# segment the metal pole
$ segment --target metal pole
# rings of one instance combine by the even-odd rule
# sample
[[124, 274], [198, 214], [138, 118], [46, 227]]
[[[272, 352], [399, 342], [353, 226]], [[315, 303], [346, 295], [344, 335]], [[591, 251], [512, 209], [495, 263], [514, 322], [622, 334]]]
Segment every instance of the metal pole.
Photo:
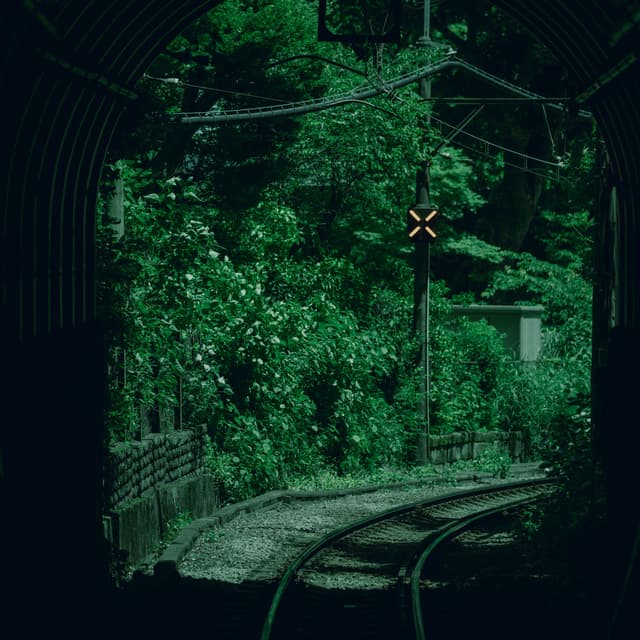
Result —
[[[420, 352], [419, 367], [420, 371], [419, 396], [417, 409], [421, 424], [421, 432], [418, 439], [417, 460], [419, 464], [427, 464], [430, 460], [430, 427], [429, 394], [430, 373], [428, 348], [429, 332], [429, 301], [430, 241], [416, 242], [414, 257], [414, 328], [419, 338]], [[429, 189], [429, 163], [425, 162], [417, 169], [416, 180], [416, 205], [426, 208], [430, 206]]]
[[[418, 441], [417, 458], [418, 464], [427, 464], [431, 460], [430, 432], [429, 390], [430, 376], [428, 349], [429, 327], [429, 281], [430, 259], [430, 241], [415, 244], [414, 327], [418, 333], [420, 344], [420, 374], [418, 413], [422, 426]], [[429, 185], [429, 161], [424, 161], [418, 169], [416, 176], [416, 204], [426, 207], [430, 206]], [[430, 39], [430, 0], [424, 0], [424, 9], [423, 36], [419, 39], [418, 44], [428, 46]], [[429, 77], [424, 77], [419, 80], [419, 94], [421, 98], [431, 98], [431, 81]], [[428, 113], [426, 123], [428, 128], [432, 122]]]
[[422, 39], [427, 43], [430, 39], [430, 0], [424, 0], [423, 7], [423, 34]]
[[426, 423], [425, 428], [426, 434], [426, 454], [427, 462], [431, 462], [430, 429], [430, 368], [429, 345], [430, 315], [430, 254], [431, 242], [427, 241], [426, 271], [425, 313], [425, 369], [424, 374], [425, 378], [426, 408]]

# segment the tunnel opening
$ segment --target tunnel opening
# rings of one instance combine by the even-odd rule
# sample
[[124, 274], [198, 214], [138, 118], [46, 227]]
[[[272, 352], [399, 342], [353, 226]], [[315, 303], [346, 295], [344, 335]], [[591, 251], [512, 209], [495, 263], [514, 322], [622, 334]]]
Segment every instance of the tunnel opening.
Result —
[[[85, 424], [100, 425], [102, 376], [93, 363], [101, 361], [102, 342], [94, 324], [94, 291], [93, 216], [100, 167], [124, 101], [133, 97], [129, 88], [157, 53], [160, 41], [166, 41], [206, 7], [197, 3], [139, 8], [125, 2], [114, 12], [89, 4], [77, 12], [71, 2], [60, 8], [46, 3], [35, 5], [10, 5], [3, 10], [5, 34], [16, 25], [3, 52], [3, 78], [16, 96], [3, 130], [3, 141], [10, 152], [3, 159], [3, 336], [6, 342], [11, 382], [5, 390], [9, 405], [18, 408], [15, 428], [3, 431], [3, 496], [13, 512], [26, 519], [33, 511], [24, 494], [39, 495], [41, 485], [54, 477], [57, 488], [68, 487], [69, 506], [62, 509], [66, 518], [86, 540], [83, 548], [97, 574], [104, 575], [103, 552], [94, 553], [100, 537], [95, 498], [102, 491], [96, 469], [100, 468], [102, 435]], [[522, 2], [505, 3], [505, 8], [540, 34], [570, 67], [578, 88], [594, 101], [594, 108], [609, 148], [610, 164], [606, 192], [617, 226], [613, 233], [602, 220], [602, 250], [610, 268], [603, 271], [594, 312], [600, 319], [594, 340], [594, 384], [601, 392], [595, 401], [609, 474], [618, 525], [632, 531], [635, 515], [629, 515], [617, 492], [628, 480], [629, 446], [621, 451], [603, 425], [628, 425], [634, 391], [625, 373], [630, 354], [637, 353], [637, 313], [636, 270], [637, 198], [633, 185], [637, 184], [637, 115], [633, 79], [637, 77], [630, 42], [635, 26], [625, 4], [605, 13], [597, 2], [585, 6], [578, 19], [563, 3], [533, 11]], [[58, 506], [38, 503], [45, 521], [57, 522]], [[62, 444], [50, 425], [68, 424], [68, 435]], [[64, 533], [53, 526], [53, 538], [61, 549], [67, 549]], [[24, 586], [17, 564], [9, 574]], [[75, 374], [59, 376], [62, 362]], [[25, 51], [24, 42], [38, 42], [34, 51]], [[55, 580], [44, 581], [43, 589], [54, 590]], [[27, 532], [26, 540], [34, 544], [38, 535]], [[37, 448], [30, 445], [35, 433], [41, 441]], [[80, 487], [75, 480], [77, 474], [86, 479]], [[87, 55], [80, 64], [77, 51]]]
[[[255, 353], [242, 341], [230, 344], [220, 337], [226, 333], [220, 324], [216, 329], [217, 336], [203, 335], [207, 332], [193, 325], [195, 309], [187, 311], [183, 299], [186, 296], [203, 298], [203, 269], [218, 274], [206, 281], [205, 288], [211, 296], [200, 304], [207, 304], [210, 317], [198, 316], [203, 324], [225, 322], [225, 315], [239, 313], [235, 308], [225, 306], [233, 298], [236, 302], [251, 300], [249, 308], [265, 304], [265, 295], [290, 309], [301, 303], [309, 307], [309, 300], [317, 313], [315, 318], [296, 321], [299, 325], [309, 325], [315, 332], [318, 326], [318, 299], [313, 298], [313, 289], [321, 289], [324, 297], [331, 293], [322, 280], [329, 278], [331, 286], [345, 289], [339, 274], [335, 273], [335, 264], [324, 260], [323, 253], [356, 266], [355, 273], [365, 274], [365, 280], [377, 280], [380, 288], [382, 283], [392, 282], [380, 259], [376, 266], [375, 279], [362, 263], [374, 263], [370, 254], [385, 245], [392, 256], [407, 252], [406, 242], [399, 241], [401, 224], [388, 225], [403, 207], [402, 197], [393, 202], [393, 209], [380, 214], [368, 214], [366, 239], [356, 235], [360, 230], [351, 231], [353, 225], [344, 210], [357, 210], [356, 216], [366, 216], [358, 200], [365, 193], [372, 211], [381, 209], [381, 203], [389, 199], [389, 191], [405, 192], [404, 198], [411, 198], [411, 180], [407, 184], [404, 169], [391, 166], [394, 159], [381, 157], [378, 162], [387, 176], [398, 174], [394, 188], [375, 193], [370, 187], [362, 186], [362, 179], [357, 177], [356, 157], [362, 153], [358, 150], [350, 156], [347, 150], [352, 145], [355, 148], [358, 136], [368, 140], [374, 133], [396, 136], [396, 132], [382, 128], [385, 119], [397, 118], [389, 106], [387, 112], [364, 121], [351, 143], [341, 145], [336, 135], [344, 122], [365, 118], [364, 105], [350, 109], [346, 105], [313, 120], [313, 124], [297, 136], [305, 138], [295, 147], [291, 124], [278, 120], [277, 129], [267, 125], [261, 128], [254, 122], [264, 116], [264, 111], [252, 114], [254, 118], [234, 127], [232, 122], [209, 126], [205, 122], [195, 134], [200, 140], [185, 157], [184, 144], [187, 137], [177, 123], [159, 122], [161, 133], [154, 134], [154, 124], [147, 123], [137, 129], [122, 128], [121, 138], [126, 141], [112, 144], [109, 182], [116, 185], [112, 192], [110, 187], [103, 200], [111, 200], [105, 207], [111, 214], [114, 208], [126, 207], [131, 212], [128, 225], [124, 223], [121, 211], [117, 213], [119, 235], [125, 225], [134, 239], [129, 249], [134, 255], [135, 268], [143, 274], [140, 278], [143, 281], [127, 300], [144, 304], [146, 296], [158, 317], [152, 318], [146, 311], [128, 320], [141, 326], [125, 331], [159, 335], [172, 326], [174, 338], [151, 346], [148, 338], [139, 342], [132, 338], [125, 352], [123, 343], [117, 343], [112, 366], [118, 370], [112, 382], [121, 389], [127, 385], [127, 378], [144, 377], [148, 373], [146, 385], [128, 381], [137, 398], [126, 398], [115, 409], [121, 414], [116, 417], [126, 424], [116, 427], [125, 436], [135, 423], [135, 439], [139, 440], [141, 434], [170, 432], [185, 425], [190, 428], [203, 423], [221, 459], [235, 460], [236, 474], [265, 476], [256, 480], [233, 482], [231, 469], [222, 475], [236, 499], [245, 497], [241, 492], [281, 487], [268, 485], [279, 480], [276, 474], [288, 471], [292, 463], [280, 460], [280, 452], [288, 447], [272, 432], [268, 424], [275, 423], [289, 425], [291, 410], [287, 395], [300, 392], [298, 406], [308, 405], [314, 415], [310, 416], [300, 413], [293, 422], [308, 422], [311, 440], [324, 437], [326, 444], [312, 445], [322, 449], [324, 459], [334, 462], [339, 472], [358, 470], [363, 464], [383, 466], [386, 459], [372, 449], [379, 446], [371, 430], [388, 450], [413, 448], [400, 433], [410, 434], [408, 440], [413, 442], [415, 427], [412, 425], [413, 406], [402, 407], [403, 413], [395, 414], [393, 403], [399, 388], [404, 384], [407, 387], [405, 395], [415, 393], [415, 382], [396, 370], [412, 367], [410, 361], [399, 364], [395, 358], [395, 370], [385, 373], [381, 382], [383, 389], [373, 387], [367, 392], [373, 395], [383, 391], [376, 407], [384, 407], [384, 419], [390, 423], [399, 420], [400, 428], [395, 432], [373, 422], [366, 412], [354, 403], [348, 404], [341, 397], [346, 388], [351, 394], [358, 393], [355, 382], [362, 386], [370, 384], [364, 372], [357, 372], [353, 364], [332, 365], [310, 376], [314, 381], [302, 382], [290, 370], [288, 383], [276, 384], [277, 393], [270, 393], [266, 380], [286, 370], [286, 361], [277, 372], [266, 373], [256, 371], [268, 367], [279, 354], [262, 349]], [[532, 375], [520, 372], [519, 369], [498, 363], [499, 355], [479, 346], [482, 340], [491, 340], [494, 336], [477, 334], [475, 347], [466, 345], [469, 357], [476, 359], [459, 367], [454, 373], [438, 364], [434, 367], [434, 388], [465, 386], [467, 395], [454, 406], [453, 390], [441, 390], [437, 403], [433, 403], [433, 436], [463, 429], [471, 434], [478, 429], [485, 431], [498, 426], [506, 433], [515, 432], [514, 437], [524, 437], [525, 447], [531, 448], [532, 440], [539, 441], [542, 437], [538, 427], [523, 423], [524, 410], [517, 404], [531, 395], [530, 405], [544, 415], [545, 407], [563, 402], [551, 382], [546, 386], [546, 394]], [[217, 101], [215, 110], [219, 119], [238, 115], [232, 110], [242, 108], [240, 104], [228, 103], [270, 93], [269, 90], [280, 89], [291, 69], [284, 68], [284, 76], [277, 76], [263, 87], [259, 83], [265, 82], [253, 69], [250, 74], [247, 69], [252, 65], [245, 60], [241, 63], [248, 45], [244, 42], [228, 44], [225, 60], [220, 52], [218, 66], [233, 69], [233, 78], [227, 79], [223, 71], [216, 73], [215, 89], [207, 86], [203, 79], [197, 86], [188, 74], [194, 71], [188, 67], [179, 67], [175, 61], [202, 66], [197, 68], [197, 74], [206, 74], [211, 58], [201, 54], [199, 63], [189, 59], [184, 44], [176, 40], [146, 74], [137, 89], [144, 97], [141, 100], [146, 105], [156, 99], [165, 98], [164, 110], [167, 111], [166, 93], [178, 92], [177, 107], [169, 96], [172, 111], [179, 108], [184, 112], [198, 107], [185, 107], [194, 101], [209, 100], [208, 110], [214, 112], [210, 104], [222, 93], [227, 103]], [[455, 199], [464, 199], [460, 185], [449, 186], [449, 191], [454, 191], [453, 197], [439, 185], [453, 182], [451, 177], [460, 172], [460, 158], [451, 159], [451, 152], [436, 161], [433, 169], [433, 192], [436, 199], [439, 197], [446, 221], [441, 224], [440, 236], [444, 238], [457, 232], [454, 223], [465, 215], [460, 210], [473, 209], [475, 193], [458, 206]], [[289, 166], [288, 175], [299, 173], [296, 179], [277, 177], [277, 170], [257, 171], [271, 179], [271, 190], [280, 198], [281, 209], [274, 208], [272, 193], [262, 198], [258, 182], [244, 175], [255, 168], [269, 167], [264, 158], [270, 152], [257, 147], [255, 140], [262, 138], [262, 147], [269, 146], [260, 132], [285, 139], [287, 146], [294, 146], [293, 153], [289, 152], [304, 169]], [[468, 279], [464, 272], [473, 269], [473, 257], [449, 249], [435, 253], [436, 272], [449, 275], [453, 264], [466, 259], [468, 269], [457, 270], [463, 275], [462, 284], [454, 282], [456, 293], [468, 295]], [[297, 338], [304, 349], [329, 346], [304, 336], [292, 336], [281, 325], [266, 336], [268, 340], [289, 345], [279, 350], [289, 354], [285, 359], [298, 359], [291, 342]], [[145, 135], [157, 141], [158, 155], [150, 159], [148, 156], [136, 164], [125, 158], [130, 139]], [[302, 274], [296, 275], [299, 283], [307, 281], [308, 292], [301, 283], [306, 297], [299, 299], [290, 295], [292, 275], [274, 268], [273, 257], [270, 261], [264, 259], [265, 246], [283, 264]], [[214, 395], [229, 393], [228, 404], [238, 413], [232, 416], [213, 396], [206, 401], [194, 402], [194, 395], [206, 395], [205, 391], [193, 388], [191, 377], [197, 377], [197, 383], [214, 388]], [[360, 328], [367, 329], [367, 317], [361, 310], [366, 309], [366, 297], [356, 292], [344, 303], [356, 316], [350, 321], [366, 325]], [[403, 273], [399, 280], [394, 280], [392, 289], [380, 293], [389, 299], [399, 292], [407, 298], [411, 273]], [[504, 394], [518, 396], [511, 408], [509, 424], [498, 424], [499, 413], [506, 413]], [[455, 336], [451, 331], [446, 336], [435, 335], [439, 355], [455, 343]], [[401, 143], [394, 147], [394, 151], [416, 151], [410, 126]], [[388, 336], [379, 335], [386, 353], [407, 358]], [[444, 314], [438, 308], [446, 306], [445, 295], [434, 290], [434, 302], [437, 318], [436, 326], [442, 321]], [[504, 145], [501, 158], [491, 167], [490, 173], [503, 171], [512, 164], [517, 152], [511, 151], [504, 168], [499, 161], [505, 159]], [[335, 192], [345, 188], [344, 184], [358, 179], [355, 199]], [[248, 283], [245, 269], [271, 272], [257, 282]], [[266, 316], [254, 322], [251, 328], [240, 326], [233, 331], [246, 330], [253, 341], [260, 330], [253, 328], [264, 322]], [[228, 26], [194, 27], [190, 35], [213, 31], [224, 32]], [[587, 387], [588, 374], [585, 366], [588, 364], [588, 348], [581, 356], [583, 386]], [[363, 442], [369, 448], [366, 452], [345, 451], [345, 444]], [[119, 281], [123, 277], [105, 265], [107, 288], [113, 280]], [[378, 65], [385, 68], [386, 77], [399, 73], [383, 58], [378, 59]], [[240, 445], [235, 426], [241, 420], [248, 442]], [[383, 302], [376, 303], [376, 313], [389, 316], [393, 309]], [[256, 446], [263, 446], [266, 459], [252, 462]], [[200, 243], [200, 253], [175, 247], [181, 244]], [[335, 155], [326, 167], [317, 159], [326, 155], [330, 147]], [[180, 362], [180, 370], [172, 370], [167, 361], [167, 353]], [[230, 275], [241, 280], [238, 291], [231, 296], [235, 283], [223, 279]], [[362, 341], [371, 337], [364, 331], [353, 335], [348, 340]], [[221, 262], [228, 262], [237, 270], [218, 273]], [[304, 259], [291, 261], [293, 251], [311, 262], [312, 269], [305, 267]], [[543, 279], [555, 282], [563, 276], [547, 274], [541, 266]], [[342, 60], [342, 68], [353, 68], [357, 60], [346, 58]], [[307, 467], [313, 469], [319, 457], [309, 453]], [[387, 225], [399, 229], [383, 237], [380, 229]], [[323, 127], [325, 150], [322, 138], [315, 137], [313, 127]], [[254, 249], [266, 242], [259, 239], [265, 233], [274, 233], [261, 250]], [[366, 361], [366, 354], [350, 354], [351, 361]], [[517, 376], [520, 381], [518, 390], [510, 384], [509, 375]], [[352, 274], [348, 284], [355, 289], [362, 289]], [[199, 419], [195, 417], [194, 404], [204, 406]], [[111, 255], [122, 254], [126, 249], [111, 246]], [[495, 245], [484, 245], [497, 256], [501, 250]], [[588, 325], [588, 313], [582, 308], [582, 325]], [[260, 37], [253, 38], [251, 45], [257, 50], [261, 43]], [[482, 130], [464, 130], [465, 135], [482, 134]], [[228, 18], [228, 24], [241, 24], [241, 18]], [[342, 415], [335, 415], [337, 404], [342, 401]], [[344, 343], [344, 351], [354, 350], [350, 341]], [[193, 97], [185, 94], [191, 87], [198, 90]], [[247, 188], [239, 195], [237, 184], [247, 185]], [[364, 431], [352, 423], [369, 424]], [[226, 309], [223, 314], [210, 308], [218, 306]], [[461, 160], [470, 166], [473, 162], [471, 156]], [[340, 335], [341, 326], [336, 324], [331, 329]], [[283, 313], [275, 307], [268, 310], [270, 314]], [[401, 344], [406, 338], [397, 326]], [[271, 55], [271, 58], [282, 58], [286, 52]], [[280, 153], [280, 162], [287, 162], [283, 150]], [[583, 326], [581, 332], [588, 343], [588, 334]], [[300, 54], [303, 49], [294, 48], [291, 54]], [[316, 283], [314, 269], [322, 274]], [[411, 303], [404, 301], [406, 316]], [[481, 368], [494, 367], [490, 375]], [[488, 209], [500, 201], [494, 197]], [[259, 399], [253, 387], [262, 389]], [[472, 376], [462, 369], [474, 368]], [[523, 456], [522, 451], [512, 451], [512, 455]], [[194, 367], [200, 370], [197, 376], [192, 375]], [[556, 285], [545, 282], [545, 287], [549, 289]], [[306, 36], [313, 43], [316, 34]], [[194, 290], [185, 289], [185, 280]], [[338, 318], [343, 308], [332, 314]], [[383, 351], [375, 356], [383, 361]], [[181, 398], [189, 397], [191, 400], [185, 404]], [[578, 379], [577, 371], [572, 372], [572, 378]], [[345, 405], [350, 413], [345, 420]], [[142, 411], [140, 420], [133, 414]], [[398, 326], [409, 324], [405, 318]], [[251, 82], [253, 89], [241, 83]], [[239, 158], [251, 156], [251, 162]], [[170, 290], [162, 283], [170, 281]], [[538, 125], [544, 124], [540, 113]], [[389, 220], [375, 220], [375, 215]], [[285, 109], [292, 103], [281, 103]], [[326, 310], [319, 315], [332, 315]], [[308, 15], [305, 22], [314, 22]], [[413, 155], [406, 164], [413, 164]], [[384, 102], [378, 102], [378, 107], [384, 107]], [[451, 85], [450, 79], [441, 83]], [[213, 292], [221, 291], [230, 297]], [[304, 155], [304, 148], [312, 148]], [[334, 173], [342, 173], [336, 180]], [[285, 133], [276, 133], [283, 127]], [[217, 474], [221, 470], [213, 465]], [[154, 266], [144, 265], [145, 260]], [[304, 49], [309, 58], [309, 48]], [[290, 324], [291, 318], [282, 322]], [[123, 267], [131, 271], [131, 265]], [[475, 273], [483, 273], [476, 267]], [[113, 309], [104, 310], [113, 314]]]

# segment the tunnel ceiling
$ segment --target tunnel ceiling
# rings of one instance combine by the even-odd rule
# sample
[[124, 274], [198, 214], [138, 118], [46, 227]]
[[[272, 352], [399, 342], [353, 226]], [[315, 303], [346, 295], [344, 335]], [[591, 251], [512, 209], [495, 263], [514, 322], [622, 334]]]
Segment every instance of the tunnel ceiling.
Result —
[[[0, 71], [5, 115], [1, 124], [0, 197], [2, 204], [2, 274], [3, 334], [23, 338], [90, 321], [94, 310], [93, 272], [93, 234], [96, 192], [102, 164], [115, 128], [126, 105], [136, 100], [135, 83], [163, 47], [192, 21], [220, 1], [176, 0], [66, 0], [5, 1], [0, 13], [3, 46], [0, 50]], [[640, 87], [638, 65], [640, 2], [578, 0], [499, 0], [496, 4], [513, 15], [540, 38], [567, 67], [577, 100], [593, 110], [607, 143], [617, 183], [631, 194], [639, 176], [637, 150], [640, 146]]]

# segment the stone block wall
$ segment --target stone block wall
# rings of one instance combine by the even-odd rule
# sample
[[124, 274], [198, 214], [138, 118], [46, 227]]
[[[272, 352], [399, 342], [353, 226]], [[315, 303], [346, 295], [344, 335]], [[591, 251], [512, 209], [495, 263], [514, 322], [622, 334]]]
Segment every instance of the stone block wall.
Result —
[[523, 435], [519, 432], [506, 433], [502, 431], [488, 431], [486, 432], [462, 432], [430, 437], [431, 459], [433, 464], [444, 464], [451, 463], [461, 460], [469, 460], [478, 458], [484, 450], [496, 442], [503, 444], [509, 453], [510, 458], [515, 462], [521, 462], [525, 460], [527, 453]]
[[148, 557], [160, 543], [169, 523], [181, 514], [188, 514], [194, 518], [204, 517], [214, 512], [220, 505], [219, 489], [213, 477], [205, 473], [206, 430], [202, 427], [163, 434], [154, 433], [144, 436], [141, 441], [117, 445], [111, 448], [106, 457], [104, 474], [105, 490], [105, 503], [103, 507], [103, 525], [106, 538], [118, 552], [124, 553], [127, 562], [136, 567]]
[[110, 511], [125, 503], [139, 498], [147, 491], [163, 483], [172, 482], [187, 476], [203, 472], [205, 457], [206, 430], [204, 426], [196, 428], [162, 434], [156, 433], [146, 435], [140, 441], [116, 445], [108, 451], [104, 475], [105, 511]]

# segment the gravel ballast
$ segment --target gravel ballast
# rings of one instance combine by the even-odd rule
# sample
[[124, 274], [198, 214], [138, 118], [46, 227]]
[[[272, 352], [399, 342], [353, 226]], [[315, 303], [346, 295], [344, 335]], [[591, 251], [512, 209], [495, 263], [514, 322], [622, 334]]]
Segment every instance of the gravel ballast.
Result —
[[346, 491], [306, 494], [299, 492], [276, 492], [255, 508], [251, 501], [236, 506], [234, 516], [226, 521], [213, 518], [197, 521], [174, 542], [156, 564], [156, 572], [164, 566], [173, 566], [181, 576], [235, 584], [246, 582], [268, 582], [279, 578], [287, 566], [304, 548], [335, 528], [396, 506], [457, 491], [476, 487], [480, 484], [496, 484], [545, 475], [536, 465], [515, 465], [506, 480], [495, 479], [487, 474], [459, 474], [455, 485], [431, 480], [411, 485], [356, 489], [359, 493], [344, 495]]

